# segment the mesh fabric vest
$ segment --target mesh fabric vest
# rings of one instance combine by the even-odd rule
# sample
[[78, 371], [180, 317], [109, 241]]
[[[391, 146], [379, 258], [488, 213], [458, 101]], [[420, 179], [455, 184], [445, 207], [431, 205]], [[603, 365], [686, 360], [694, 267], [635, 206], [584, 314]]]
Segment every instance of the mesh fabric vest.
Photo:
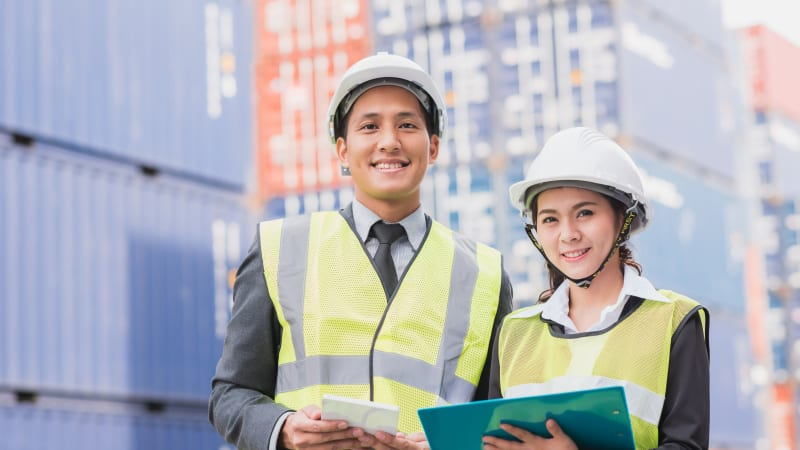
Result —
[[564, 336], [553, 336], [547, 323], [541, 320], [541, 306], [522, 309], [508, 316], [504, 321], [498, 341], [501, 389], [504, 397], [511, 397], [577, 390], [612, 385], [622, 385], [625, 389], [637, 449], [658, 447], [658, 427], [665, 396], [672, 336], [678, 328], [690, 315], [703, 309], [697, 302], [670, 291], [660, 291], [670, 302], [646, 300], [628, 316], [609, 329], [602, 332]]
[[422, 431], [416, 412], [418, 408], [471, 400], [483, 369], [498, 303], [502, 268], [500, 254], [495, 250], [466, 239], [434, 221], [428, 234], [409, 265], [389, 306], [373, 262], [355, 233], [339, 212], [323, 212], [294, 218], [263, 222], [260, 226], [261, 246], [267, 284], [282, 330], [275, 401], [294, 409], [321, 402], [322, 394], [327, 393], [400, 405], [400, 432]]

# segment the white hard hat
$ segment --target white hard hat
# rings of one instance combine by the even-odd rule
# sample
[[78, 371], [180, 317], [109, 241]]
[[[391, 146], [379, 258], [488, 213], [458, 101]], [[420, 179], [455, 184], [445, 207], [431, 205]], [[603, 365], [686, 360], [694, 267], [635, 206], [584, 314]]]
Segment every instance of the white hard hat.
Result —
[[445, 131], [447, 118], [444, 100], [429, 74], [413, 61], [401, 56], [381, 52], [375, 55], [367, 57], [355, 63], [344, 74], [331, 100], [326, 119], [329, 135], [334, 144], [336, 140], [336, 130], [338, 123], [349, 111], [356, 99], [368, 89], [382, 85], [390, 85], [402, 87], [406, 89], [417, 97], [428, 115], [432, 118], [433, 129], [428, 131], [442, 138]]
[[511, 203], [524, 214], [530, 213], [530, 202], [542, 191], [556, 187], [577, 187], [595, 191], [620, 201], [628, 208], [636, 207], [636, 216], [631, 226], [631, 234], [639, 231], [645, 227], [650, 218], [650, 213], [643, 187], [642, 179], [637, 167], [627, 152], [611, 139], [596, 130], [582, 127], [576, 127], [563, 130], [550, 137], [529, 167], [524, 180], [513, 184], [509, 189]]

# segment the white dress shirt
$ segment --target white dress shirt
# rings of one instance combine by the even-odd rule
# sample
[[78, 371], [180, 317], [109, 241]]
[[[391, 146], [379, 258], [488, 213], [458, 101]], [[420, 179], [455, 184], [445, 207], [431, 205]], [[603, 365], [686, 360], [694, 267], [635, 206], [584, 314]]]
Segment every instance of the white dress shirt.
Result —
[[[603, 309], [597, 322], [581, 332], [589, 332], [603, 330], [617, 322], [628, 299], [632, 296], [650, 300], [667, 302], [671, 301], [659, 293], [647, 279], [639, 275], [635, 269], [626, 265], [623, 275], [624, 282], [616, 303]], [[565, 280], [542, 306], [542, 317], [555, 322], [563, 326], [566, 334], [575, 334], [579, 332], [569, 316], [569, 280]]]

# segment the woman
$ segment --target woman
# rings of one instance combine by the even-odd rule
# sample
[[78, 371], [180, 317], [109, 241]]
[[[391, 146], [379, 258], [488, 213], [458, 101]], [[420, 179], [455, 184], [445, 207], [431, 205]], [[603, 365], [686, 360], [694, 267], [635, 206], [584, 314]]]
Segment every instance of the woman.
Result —
[[[518, 397], [618, 385], [624, 386], [637, 448], [707, 448], [709, 428], [709, 358], [707, 342], [707, 310], [693, 300], [671, 291], [657, 290], [641, 274], [642, 270], [625, 244], [630, 234], [643, 230], [650, 216], [638, 169], [625, 151], [609, 138], [590, 128], [571, 128], [552, 136], [529, 168], [525, 179], [510, 187], [511, 200], [526, 219], [526, 232], [547, 263], [551, 287], [540, 295], [539, 304], [518, 310], [506, 317], [496, 339], [492, 359], [490, 397]], [[502, 427], [523, 443], [485, 436], [484, 449], [577, 448], [552, 418], [545, 424], [553, 438], [541, 437], [507, 424]]]

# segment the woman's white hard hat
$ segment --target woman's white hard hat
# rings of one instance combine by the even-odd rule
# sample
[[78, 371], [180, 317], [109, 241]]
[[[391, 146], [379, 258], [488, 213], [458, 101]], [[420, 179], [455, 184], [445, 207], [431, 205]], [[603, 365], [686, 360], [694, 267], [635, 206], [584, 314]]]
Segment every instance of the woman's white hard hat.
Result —
[[550, 137], [529, 167], [523, 180], [512, 185], [509, 189], [510, 199], [513, 205], [521, 211], [523, 215], [531, 213], [530, 209], [531, 203], [540, 192], [557, 187], [576, 187], [595, 191], [620, 201], [628, 208], [635, 208], [637, 214], [631, 226], [631, 234], [641, 230], [648, 224], [651, 214], [644, 192], [641, 174], [629, 154], [613, 140], [594, 129], [582, 127], [576, 127], [563, 130]]
[[375, 55], [367, 57], [355, 63], [343, 75], [331, 100], [326, 117], [326, 124], [331, 141], [335, 144], [338, 123], [349, 111], [356, 99], [370, 88], [385, 85], [399, 86], [414, 94], [423, 106], [424, 110], [433, 118], [434, 129], [429, 132], [443, 138], [447, 121], [446, 109], [443, 97], [428, 73], [416, 63], [410, 59], [384, 52], [380, 52]]

